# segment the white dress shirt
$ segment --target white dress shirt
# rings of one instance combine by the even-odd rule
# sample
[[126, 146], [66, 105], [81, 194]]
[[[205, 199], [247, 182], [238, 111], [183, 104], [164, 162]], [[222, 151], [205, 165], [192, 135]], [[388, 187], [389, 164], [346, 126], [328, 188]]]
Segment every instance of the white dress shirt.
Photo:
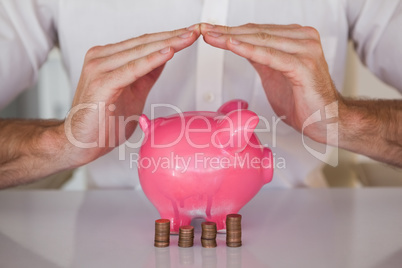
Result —
[[[402, 23], [402, 2], [398, 0], [282, 0], [163, 0], [0, 0], [0, 108], [7, 104], [36, 79], [40, 67], [45, 61], [50, 50], [57, 44], [61, 50], [65, 66], [74, 89], [78, 83], [85, 54], [92, 46], [117, 42], [144, 34], [186, 27], [199, 22], [206, 22], [233, 26], [248, 23], [297, 24], [313, 26], [320, 32], [325, 55], [331, 75], [338, 89], [342, 89], [348, 38], [353, 40], [361, 60], [382, 80], [402, 91], [402, 76], [399, 70], [402, 59], [400, 27]], [[272, 115], [277, 118], [269, 105], [258, 76], [248, 61], [232, 53], [209, 46], [200, 38], [194, 45], [176, 54], [166, 66], [161, 76], [148, 97], [144, 113], [151, 117], [151, 104], [167, 103], [177, 106], [181, 111], [204, 110], [216, 111], [222, 103], [235, 98], [247, 100], [251, 110], [268, 119], [272, 127]], [[287, 187], [304, 186], [307, 174], [322, 163], [304, 148], [301, 134], [279, 121], [276, 138], [271, 133], [259, 133], [261, 142], [270, 146], [277, 159], [284, 159], [285, 163], [275, 169], [271, 187]], [[88, 165], [92, 186], [106, 188], [139, 187], [136, 166], [130, 167], [129, 156], [139, 151], [123, 145]], [[157, 109], [154, 115], [159, 116], [174, 113], [172, 109]], [[130, 141], [138, 141], [142, 131], [138, 127]], [[308, 140], [309, 147], [318, 145]]]

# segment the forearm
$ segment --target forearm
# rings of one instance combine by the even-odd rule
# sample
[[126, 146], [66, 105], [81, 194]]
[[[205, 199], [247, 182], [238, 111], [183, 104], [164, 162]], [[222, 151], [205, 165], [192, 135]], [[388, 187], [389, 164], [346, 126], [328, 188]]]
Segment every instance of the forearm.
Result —
[[2, 188], [24, 183], [30, 182], [48, 175], [68, 168], [68, 163], [63, 162], [63, 156], [65, 149], [64, 135], [62, 121], [54, 120], [0, 120], [0, 188]]
[[340, 147], [362, 154], [366, 155], [374, 159], [394, 165], [402, 167], [402, 100], [359, 100], [345, 99], [343, 107], [340, 107], [340, 130], [339, 143]]

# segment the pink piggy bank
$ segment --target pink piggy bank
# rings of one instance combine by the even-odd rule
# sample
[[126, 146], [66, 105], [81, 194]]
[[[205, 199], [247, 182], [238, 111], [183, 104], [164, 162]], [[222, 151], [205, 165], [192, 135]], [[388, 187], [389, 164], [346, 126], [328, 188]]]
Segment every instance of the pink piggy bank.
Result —
[[240, 100], [233, 100], [222, 105], [217, 112], [187, 112], [150, 120], [144, 115], [140, 115], [139, 124], [145, 135], [140, 151], [138, 166], [139, 177], [143, 191], [159, 212], [161, 217], [171, 220], [171, 232], [177, 233], [180, 226], [189, 225], [192, 219], [201, 217], [208, 221], [216, 222], [218, 230], [226, 230], [225, 218], [227, 214], [236, 213], [249, 201], [256, 195], [263, 185], [271, 181], [273, 174], [272, 154], [270, 149], [263, 147], [254, 133], [255, 128], [259, 122], [259, 118], [254, 112], [247, 110], [247, 102]]

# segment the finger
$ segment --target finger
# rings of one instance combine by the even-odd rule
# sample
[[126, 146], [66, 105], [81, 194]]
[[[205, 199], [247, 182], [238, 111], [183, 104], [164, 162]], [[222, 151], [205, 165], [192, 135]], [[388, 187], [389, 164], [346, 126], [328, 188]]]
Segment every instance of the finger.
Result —
[[111, 72], [107, 73], [102, 79], [99, 86], [104, 87], [113, 91], [122, 88], [126, 87], [147, 74], [158, 67], [164, 64], [173, 57], [174, 53], [173, 49], [168, 47], [158, 51], [154, 52], [136, 60], [131, 61], [120, 67]]
[[132, 61], [143, 57], [147, 55], [160, 50], [166, 47], [170, 47], [175, 53], [189, 46], [195, 42], [197, 38], [196, 34], [192, 31], [187, 31], [180, 35], [170, 38], [145, 44], [141, 44], [132, 48], [122, 51], [116, 53], [105, 57], [95, 59], [92, 61], [95, 61], [98, 69], [103, 72], [107, 72], [115, 69], [127, 63]]
[[201, 32], [204, 36], [208, 32], [212, 31], [217, 33], [237, 35], [240, 34], [252, 34], [262, 32], [272, 35], [280, 36], [289, 38], [300, 39], [319, 39], [319, 35], [318, 31], [311, 27], [303, 27], [299, 25], [295, 24], [289, 25], [281, 25], [263, 24], [265, 25], [257, 24], [248, 24], [235, 27], [222, 26], [218, 25], [207, 25], [203, 23], [201, 26]]
[[90, 49], [87, 54], [87, 58], [90, 59], [107, 56], [113, 54], [118, 53], [118, 52], [132, 48], [141, 44], [154, 42], [167, 39], [176, 36], [178, 36], [187, 32], [191, 29], [197, 37], [200, 35], [200, 29], [198, 24], [192, 26], [187, 28], [183, 28], [175, 30], [149, 34], [145, 34], [141, 36], [133, 38], [120, 42], [114, 44], [110, 44], [103, 46], [96, 46]]
[[312, 49], [309, 45], [315, 42], [320, 45], [317, 41], [310, 40], [306, 40], [294, 39], [268, 34], [264, 32], [259, 32], [251, 34], [238, 34], [240, 35], [223, 34], [215, 32], [208, 32], [204, 37], [205, 42], [213, 46], [223, 49], [228, 49], [227, 42], [232, 38], [237, 40], [241, 42], [249, 43], [258, 46], [264, 46], [269, 47], [288, 53], [301, 53], [306, 52], [308, 48]]
[[301, 28], [302, 26], [298, 24], [289, 24], [285, 25], [275, 24], [258, 24], [250, 23], [242, 25], [236, 26], [230, 26], [218, 25], [206, 23], [202, 23], [201, 22], [200, 27], [202, 34], [204, 31], [215, 30], [234, 34], [241, 33], [247, 33], [251, 28], [263, 30], [261, 29], [290, 29]]
[[284, 73], [286, 75], [293, 72], [297, 65], [298, 61], [296, 57], [292, 55], [274, 48], [258, 46], [244, 42], [241, 42], [237, 40], [232, 38], [227, 43], [228, 49], [236, 54], [256, 63], [262, 64], [280, 72]]

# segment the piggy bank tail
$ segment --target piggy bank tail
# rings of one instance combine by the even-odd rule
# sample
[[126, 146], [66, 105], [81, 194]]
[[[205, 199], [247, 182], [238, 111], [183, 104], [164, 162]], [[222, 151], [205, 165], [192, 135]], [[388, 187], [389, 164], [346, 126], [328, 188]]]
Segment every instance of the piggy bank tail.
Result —
[[272, 181], [274, 164], [273, 156], [272, 151], [268, 148], [265, 147], [263, 150], [263, 155], [262, 164], [263, 172], [264, 184], [266, 184]]

